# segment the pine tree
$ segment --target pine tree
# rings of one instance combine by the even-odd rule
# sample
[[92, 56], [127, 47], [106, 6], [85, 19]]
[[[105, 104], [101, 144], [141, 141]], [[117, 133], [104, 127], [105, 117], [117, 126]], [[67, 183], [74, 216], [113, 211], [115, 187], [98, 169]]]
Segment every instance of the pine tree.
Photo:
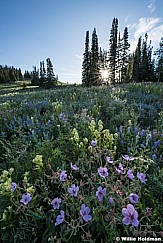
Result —
[[128, 61], [127, 73], [128, 81], [131, 82], [133, 81], [133, 71], [134, 57], [134, 52], [133, 54], [129, 54]]
[[158, 82], [163, 82], [163, 37], [162, 37], [159, 44], [159, 48], [156, 50], [155, 55], [157, 55], [156, 71], [157, 79]]
[[141, 80], [142, 74], [141, 63], [142, 65], [141, 60], [141, 37], [139, 37], [138, 42], [136, 49], [134, 53], [133, 68], [133, 81], [136, 82], [140, 82]]
[[96, 28], [94, 28], [92, 35], [92, 43], [90, 57], [90, 74], [89, 81], [91, 87], [93, 85], [96, 86], [101, 84], [101, 79], [99, 63], [99, 53], [98, 42], [98, 38], [96, 32]]
[[46, 81], [46, 72], [44, 64], [44, 61], [40, 62], [40, 85], [38, 86], [44, 86], [44, 85]]
[[47, 65], [47, 86], [50, 87], [53, 85], [56, 85], [57, 84], [54, 73], [53, 68], [52, 62], [51, 62], [50, 58], [48, 58], [46, 59]]
[[32, 77], [31, 84], [34, 85], [39, 85], [39, 70], [37, 70], [36, 66], [33, 66]]
[[129, 51], [130, 45], [128, 41], [128, 36], [129, 38], [128, 32], [128, 28], [126, 27], [125, 26], [122, 42], [123, 40], [122, 45], [122, 67], [121, 71], [122, 75], [121, 73], [122, 82], [127, 82], [128, 80], [127, 73], [128, 63]]
[[118, 19], [116, 18], [114, 18], [112, 23], [112, 27], [110, 33], [110, 37], [109, 44], [110, 42], [109, 58], [109, 67], [110, 83], [113, 84], [114, 84], [116, 80], [115, 81], [116, 77], [116, 70], [117, 54], [117, 43], [118, 27]]
[[124, 40], [122, 40], [119, 32], [117, 47], [116, 66], [116, 75], [115, 77], [118, 83], [119, 83], [123, 80], [121, 80], [122, 72], [122, 52], [123, 43], [122, 41]]
[[148, 61], [147, 46], [147, 42], [148, 36], [149, 35], [145, 34], [145, 40], [143, 40], [142, 47], [142, 81], [147, 81], [147, 77], [148, 73], [149, 69], [148, 71]]
[[148, 36], [149, 35], [145, 34], [145, 40], [143, 40], [142, 47], [142, 81], [151, 81], [153, 76], [154, 67], [153, 66], [152, 55], [152, 51], [153, 47], [151, 47], [151, 40], [148, 45]]
[[82, 83], [83, 85], [88, 87], [89, 85], [90, 87], [90, 54], [89, 39], [89, 31], [86, 31], [85, 47], [85, 51], [83, 55], [82, 71]]

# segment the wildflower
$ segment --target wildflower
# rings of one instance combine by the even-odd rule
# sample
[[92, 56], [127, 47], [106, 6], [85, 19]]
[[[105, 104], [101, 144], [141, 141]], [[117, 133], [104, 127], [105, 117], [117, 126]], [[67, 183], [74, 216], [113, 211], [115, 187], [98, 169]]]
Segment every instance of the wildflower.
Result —
[[132, 180], [134, 179], [134, 177], [133, 173], [131, 169], [129, 169], [127, 173], [128, 178]]
[[138, 227], [139, 223], [138, 218], [138, 213], [135, 209], [133, 205], [129, 204], [128, 203], [127, 208], [123, 208], [122, 211], [122, 213], [124, 217], [122, 220], [123, 224], [127, 225], [131, 224], [136, 227]]
[[120, 163], [118, 167], [117, 169], [116, 167], [116, 171], [120, 174], [124, 174], [126, 173], [122, 170], [124, 170], [122, 164]]
[[94, 148], [97, 144], [97, 140], [92, 140], [91, 143], [91, 144]]
[[140, 197], [136, 194], [132, 194], [134, 193], [130, 194], [129, 198], [131, 203], [136, 203], [137, 205], [139, 198]]
[[154, 142], [154, 147], [155, 149], [160, 145], [161, 141], [159, 140], [158, 140]]
[[76, 184], [72, 184], [72, 185], [69, 189], [68, 187], [68, 192], [69, 192], [71, 196], [77, 197], [78, 191], [79, 191], [79, 187], [77, 186], [74, 185]]
[[138, 134], [139, 130], [136, 126], [134, 130], [136, 135]]
[[54, 209], [59, 209], [61, 201], [61, 198], [60, 198], [56, 197], [58, 198], [53, 199], [51, 203], [51, 205], [52, 205]]
[[107, 168], [104, 167], [104, 168], [100, 166], [98, 169], [98, 173], [101, 177], [105, 177], [109, 175], [108, 174]]
[[19, 201], [22, 203], [25, 205], [26, 205], [30, 202], [32, 198], [28, 192], [27, 194], [23, 194], [22, 197], [23, 198]]
[[129, 161], [135, 160], [134, 159], [134, 157], [130, 157], [127, 155], [123, 155], [125, 156], [122, 156], [124, 160]]
[[85, 204], [82, 204], [80, 212], [81, 217], [82, 215], [83, 220], [87, 222], [91, 220], [93, 218], [91, 217], [93, 216], [89, 215], [90, 211], [90, 208], [85, 206]]
[[114, 199], [111, 197], [110, 199], [109, 197], [109, 201], [112, 205], [114, 203]]
[[157, 157], [154, 153], [152, 156], [153, 161], [154, 160], [158, 158]]
[[137, 175], [138, 179], [143, 183], [144, 183], [148, 180], [144, 177], [146, 177], [146, 175], [142, 173], [139, 173], [138, 171]]
[[146, 134], [146, 133], [144, 129], [140, 132], [140, 134], [142, 137], [147, 135]]
[[106, 160], [107, 162], [112, 164], [114, 162], [113, 159], [112, 161], [110, 157], [106, 156]]
[[11, 185], [10, 190], [11, 188], [11, 192], [14, 192], [17, 187], [17, 184], [14, 182], [12, 182]]
[[119, 130], [122, 134], [123, 127], [124, 126], [120, 125]]
[[66, 171], [62, 171], [60, 174], [60, 181], [64, 181], [68, 178], [67, 177]]
[[97, 196], [99, 201], [101, 202], [103, 199], [103, 198], [106, 194], [106, 188], [102, 189], [101, 185], [99, 188], [98, 186], [98, 190], [96, 192], [96, 196]]
[[72, 163], [70, 165], [72, 170], [79, 170], [79, 166], [78, 168], [75, 164], [74, 166]]
[[57, 216], [55, 226], [59, 225], [60, 224], [64, 221], [65, 217], [65, 213], [62, 209], [60, 212], [60, 215]]

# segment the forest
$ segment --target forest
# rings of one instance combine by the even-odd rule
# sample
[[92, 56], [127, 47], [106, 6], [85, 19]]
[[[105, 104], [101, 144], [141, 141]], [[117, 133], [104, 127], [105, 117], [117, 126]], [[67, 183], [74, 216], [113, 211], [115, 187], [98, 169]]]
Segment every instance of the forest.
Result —
[[[135, 82], [163, 82], [163, 37], [162, 37], [156, 50], [153, 50], [152, 41], [148, 39], [148, 33], [146, 33], [144, 37], [140, 36], [137, 42], [137, 45], [133, 53], [130, 52], [129, 33], [127, 26], [124, 29], [122, 37], [118, 29], [118, 18], [113, 18], [112, 25], [110, 32], [110, 37], [108, 43], [108, 50], [105, 50], [99, 47], [96, 28], [94, 28], [91, 41], [89, 31], [86, 31], [85, 44], [85, 49], [83, 54], [82, 69], [82, 80], [80, 80], [83, 86], [89, 87], [92, 86], [96, 86], [108, 84]], [[5, 83], [30, 79], [33, 86], [34, 85], [51, 87], [52, 86], [56, 86], [58, 82], [58, 75], [55, 75], [54, 68], [51, 59], [47, 57], [46, 62], [46, 68], [44, 61], [40, 61], [39, 68], [33, 65], [33, 71], [25, 70], [24, 75], [19, 67], [19, 69], [13, 67], [4, 66], [0, 65], [0, 83]]]

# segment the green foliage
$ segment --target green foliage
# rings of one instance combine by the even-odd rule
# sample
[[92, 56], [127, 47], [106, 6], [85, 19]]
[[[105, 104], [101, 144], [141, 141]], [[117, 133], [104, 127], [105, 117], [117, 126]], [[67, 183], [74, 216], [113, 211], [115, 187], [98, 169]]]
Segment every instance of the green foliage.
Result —
[[[115, 237], [130, 236], [135, 237], [144, 234], [151, 237], [155, 235], [159, 238], [162, 231], [162, 199], [163, 181], [162, 160], [163, 148], [162, 125], [162, 84], [149, 84], [145, 85], [135, 84], [126, 84], [107, 87], [93, 87], [89, 88], [75, 87], [53, 90], [43, 90], [35, 92], [30, 92], [26, 89], [19, 94], [15, 92], [14, 95], [1, 95], [0, 100], [0, 148], [1, 152], [0, 159], [0, 200], [1, 204], [0, 211], [0, 236], [2, 242], [69, 242], [73, 243], [84, 242], [115, 242]], [[122, 211], [130, 202], [138, 213], [139, 226], [124, 225]], [[92, 218], [86, 222], [80, 211], [82, 204], [90, 208], [89, 214]], [[97, 191], [100, 186], [106, 189], [106, 193], [100, 202], [97, 196]], [[72, 196], [68, 190], [73, 185], [80, 187], [77, 196]], [[131, 193], [136, 193], [139, 197], [138, 203], [133, 204], [129, 198]], [[143, 184], [137, 177], [138, 172], [146, 174], [147, 181]], [[57, 198], [61, 198], [60, 208], [55, 208], [53, 202]], [[107, 169], [108, 175], [100, 177], [99, 168]], [[62, 210], [66, 214], [59, 224], [55, 225]], [[130, 179], [128, 175], [129, 168], [133, 172], [134, 180]], [[66, 179], [61, 181], [61, 174], [65, 170], [67, 175]], [[124, 170], [124, 174], [117, 171], [121, 162]], [[128, 155], [130, 159], [126, 159], [124, 155]], [[112, 198], [113, 202], [108, 200]]]

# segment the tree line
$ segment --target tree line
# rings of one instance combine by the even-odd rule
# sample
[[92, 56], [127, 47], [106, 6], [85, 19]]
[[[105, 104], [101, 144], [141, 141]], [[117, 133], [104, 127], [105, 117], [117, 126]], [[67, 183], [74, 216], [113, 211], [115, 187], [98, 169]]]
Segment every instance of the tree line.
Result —
[[54, 72], [53, 66], [52, 62], [50, 58], [47, 58], [46, 61], [46, 67], [45, 69], [45, 65], [44, 61], [40, 61], [40, 66], [38, 70], [36, 66], [33, 66], [33, 70], [31, 75], [32, 77], [31, 83], [34, 85], [39, 85], [41, 87], [49, 87], [56, 86], [58, 82], [58, 75], [55, 75]]
[[22, 72], [20, 68], [19, 69], [15, 68], [12, 66], [10, 67], [6, 65], [4, 66], [0, 65], [0, 83], [12, 82], [16, 81], [23, 80], [23, 76]]
[[148, 40], [148, 36], [146, 33], [144, 38], [139, 37], [135, 51], [132, 53], [130, 53], [130, 49], [128, 28], [125, 26], [122, 36], [118, 30], [118, 19], [114, 18], [112, 22], [112, 26], [110, 32], [109, 46], [109, 50], [105, 50], [98, 46], [98, 38], [95, 27], [92, 34], [91, 47], [90, 44], [90, 38], [89, 31], [86, 31], [85, 44], [85, 51], [83, 55], [82, 70], [82, 84], [88, 87], [94, 85], [110, 84], [130, 82], [138, 82], [159, 81], [163, 81], [163, 38], [161, 38], [158, 49], [153, 53], [153, 48], [151, 45], [151, 41]]
[[4, 66], [0, 65], [0, 83], [5, 83], [19, 81], [27, 80], [31, 80], [31, 84], [33, 85], [37, 85], [41, 87], [46, 86], [46, 87], [50, 87], [56, 85], [57, 85], [58, 79], [58, 75], [56, 75], [55, 76], [52, 62], [50, 58], [47, 58], [46, 61], [46, 69], [44, 61], [40, 61], [40, 66], [38, 70], [36, 66], [33, 66], [33, 71], [30, 72], [26, 70], [25, 71], [23, 76], [21, 69], [20, 68], [18, 69], [13, 67], [9, 67], [6, 65], [3, 67]]

